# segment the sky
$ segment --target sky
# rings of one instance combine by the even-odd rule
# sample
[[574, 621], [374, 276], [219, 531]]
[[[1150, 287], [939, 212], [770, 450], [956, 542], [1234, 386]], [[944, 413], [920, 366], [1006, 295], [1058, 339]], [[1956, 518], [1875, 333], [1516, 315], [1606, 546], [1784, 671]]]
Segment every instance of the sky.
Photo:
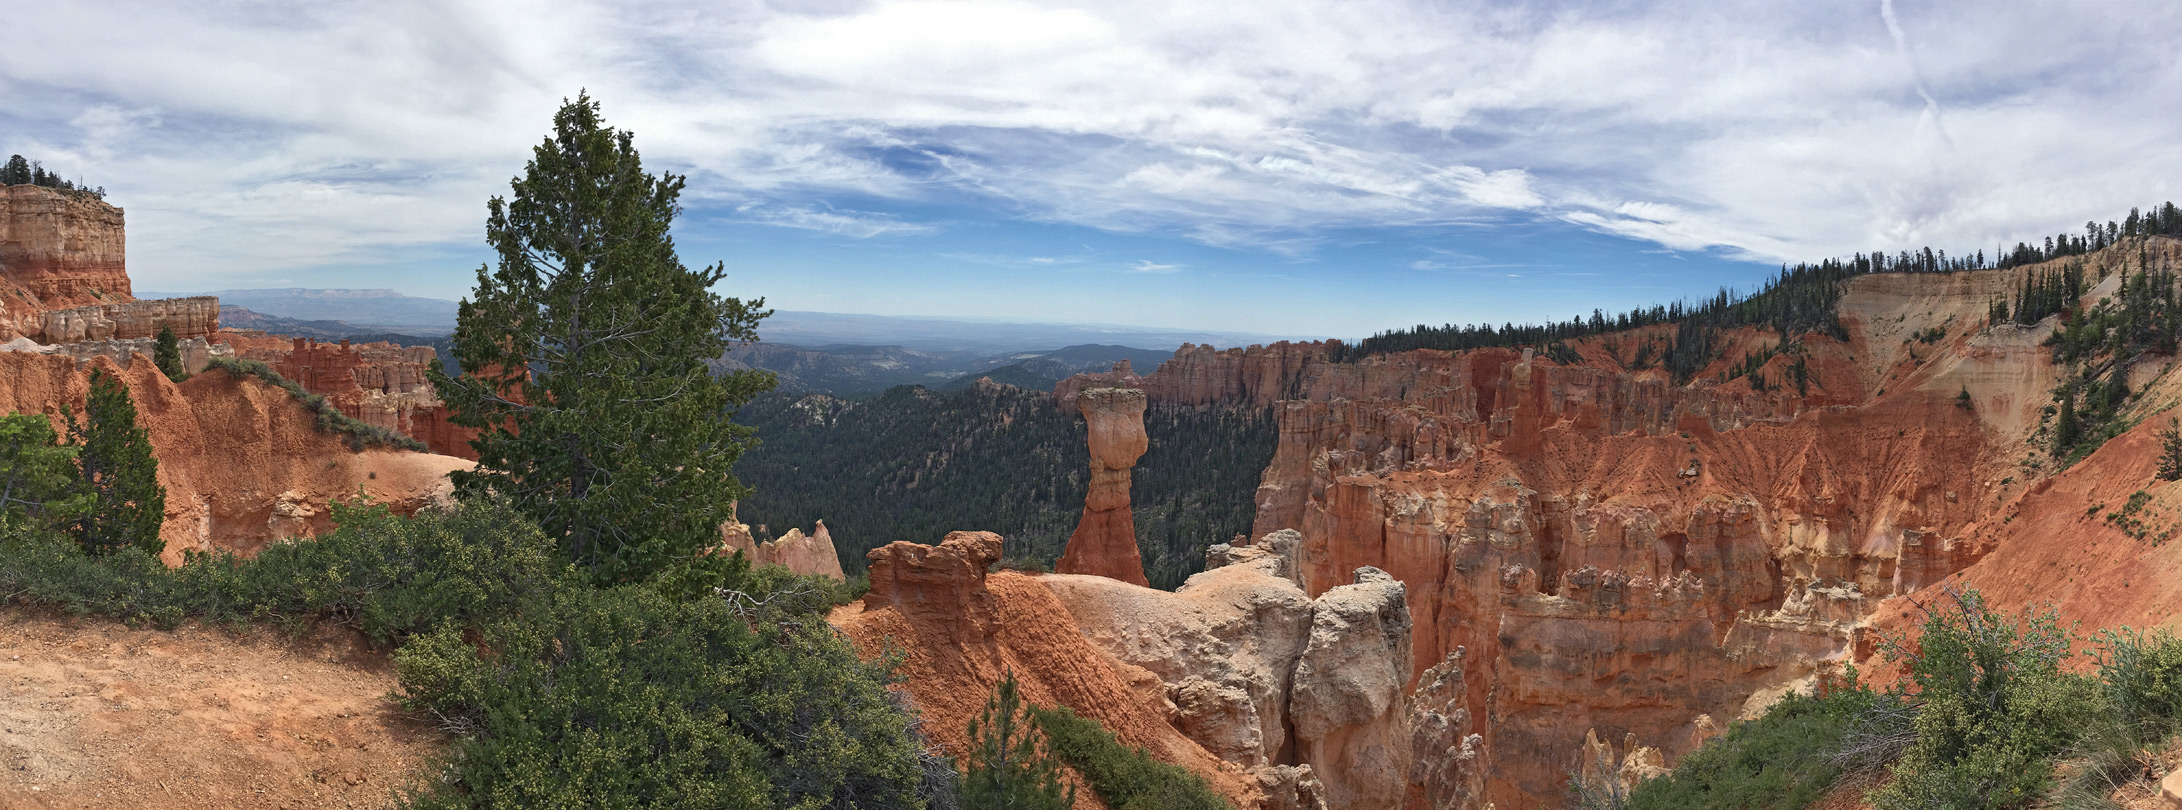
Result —
[[130, 272], [140, 289], [389, 288], [424, 297], [461, 298], [484, 260], [485, 200], [506, 191], [564, 99], [588, 90], [611, 124], [632, 131], [649, 168], [689, 176], [675, 235], [685, 263], [728, 265], [721, 291], [792, 310], [1118, 324], [1304, 336], [1358, 336], [1409, 324], [1560, 319], [1756, 285], [1783, 263], [1930, 245], [1959, 255], [2101, 222], [2182, 194], [2182, 5], [2167, 2], [1421, 3], [1372, 0], [1256, 0], [1246, 3], [823, 0], [819, 2], [119, 2], [13, 3], [0, 26], [0, 153], [19, 153], [107, 192], [127, 212]]

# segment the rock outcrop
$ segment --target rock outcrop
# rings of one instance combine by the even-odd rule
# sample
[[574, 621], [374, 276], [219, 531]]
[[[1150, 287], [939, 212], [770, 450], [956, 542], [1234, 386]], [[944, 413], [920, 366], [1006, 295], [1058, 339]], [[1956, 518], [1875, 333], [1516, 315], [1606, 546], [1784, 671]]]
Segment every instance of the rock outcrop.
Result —
[[[905, 689], [920, 713], [926, 737], [958, 757], [967, 752], [967, 724], [982, 711], [996, 684], [1012, 671], [1027, 701], [1040, 706], [1066, 706], [1097, 721], [1127, 745], [1144, 748], [1159, 759], [1195, 771], [1239, 807], [1261, 807], [1267, 802], [1266, 787], [1178, 731], [1168, 722], [1173, 710], [1159, 695], [1164, 691], [1158, 676], [1113, 658], [1075, 631], [1070, 614], [1046, 583], [1051, 578], [1006, 571], [987, 574], [987, 568], [1002, 557], [1002, 538], [988, 532], [954, 532], [936, 547], [900, 541], [869, 552], [871, 589], [861, 602], [837, 609], [828, 619], [868, 656], [899, 654]], [[1285, 783], [1276, 778], [1271, 787], [1288, 789], [1284, 807], [1313, 808], [1306, 791], [1316, 787], [1306, 769], [1289, 769]], [[1101, 577], [1068, 577], [1130, 587]]]
[[478, 434], [474, 429], [454, 425], [425, 374], [436, 353], [430, 346], [403, 346], [382, 342], [351, 345], [350, 341], [326, 342], [308, 338], [279, 338], [252, 332], [220, 332], [219, 339], [238, 346], [241, 357], [264, 362], [311, 393], [326, 397], [334, 407], [359, 421], [415, 438], [435, 453], [473, 459], [476, 451], [468, 445]]
[[1170, 593], [1090, 576], [1055, 575], [1043, 578], [1086, 639], [1119, 661], [1158, 676], [1152, 699], [1171, 706], [1175, 727], [1210, 752], [1243, 768], [1283, 806], [1323, 805], [1335, 809], [1398, 806], [1411, 765], [1410, 706], [1407, 690], [1410, 622], [1401, 585], [1372, 568], [1356, 572], [1357, 581], [1311, 601], [1285, 572], [1289, 562], [1277, 541], [1294, 539], [1292, 532], [1272, 543], [1213, 547], [1215, 565]]
[[829, 577], [836, 580], [847, 580], [835, 546], [823, 521], [817, 521], [812, 534], [806, 535], [799, 529], [791, 528], [786, 534], [769, 541], [757, 542], [746, 524], [731, 520], [722, 527], [723, 547], [744, 553], [753, 564], [782, 566], [798, 574]]
[[1080, 520], [1055, 568], [1056, 572], [1103, 576], [1139, 585], [1148, 585], [1137, 543], [1130, 504], [1131, 469], [1149, 446], [1143, 418], [1148, 403], [1144, 392], [1132, 389], [1096, 388], [1079, 392], [1074, 400], [1087, 423], [1091, 473], [1085, 507]]
[[50, 343], [69, 343], [82, 341], [155, 339], [163, 328], [172, 329], [178, 338], [207, 338], [219, 330], [219, 303], [216, 297], [200, 296], [169, 299], [137, 300], [45, 311], [41, 317], [40, 337]]
[[132, 301], [132, 291], [125, 267], [126, 248], [123, 210], [89, 195], [30, 185], [0, 186], [0, 315], [14, 335], [37, 335], [43, 331], [42, 314], [49, 310]]
[[1330, 807], [1351, 808], [1396, 807], [1401, 803], [1411, 764], [1408, 689], [1412, 661], [1410, 621], [1402, 584], [1377, 568], [1358, 568], [1353, 584], [1332, 588], [1314, 602], [1311, 633], [1295, 668], [1290, 697], [1290, 713], [1300, 759], [1313, 765]]

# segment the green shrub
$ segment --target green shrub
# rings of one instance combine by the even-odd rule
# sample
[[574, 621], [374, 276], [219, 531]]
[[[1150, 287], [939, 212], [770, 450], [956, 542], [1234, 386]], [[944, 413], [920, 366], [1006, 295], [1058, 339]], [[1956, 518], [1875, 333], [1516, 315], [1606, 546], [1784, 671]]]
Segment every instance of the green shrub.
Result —
[[1017, 680], [1011, 669], [998, 685], [980, 716], [969, 724], [970, 749], [966, 757], [962, 796], [966, 806], [973, 808], [1006, 808], [1010, 810], [1066, 810], [1074, 805], [1076, 790], [1063, 779], [1059, 762], [1055, 759], [1052, 743], [1035, 721], [1035, 709], [1022, 702]]
[[923, 776], [907, 717], [886, 690], [884, 668], [864, 663], [827, 628], [759, 622], [755, 628], [727, 599], [680, 600], [641, 585], [602, 590], [575, 588], [559, 591], [547, 615], [496, 620], [473, 643], [453, 626], [419, 637], [395, 655], [406, 706], [430, 714], [464, 738], [453, 760], [448, 786], [414, 803], [417, 808], [661, 807], [908, 808], [923, 806], [916, 790]]
[[209, 359], [208, 370], [217, 369], [237, 378], [254, 377], [283, 389], [315, 415], [317, 430], [347, 437], [351, 450], [360, 452], [366, 445], [423, 452], [429, 450], [423, 443], [400, 433], [368, 424], [342, 413], [320, 396], [309, 392], [262, 361], [215, 356]]
[[952, 767], [925, 752], [908, 714], [889, 691], [886, 664], [866, 664], [823, 623], [823, 611], [846, 598], [847, 587], [728, 557], [695, 559], [649, 582], [599, 590], [575, 572], [544, 533], [505, 508], [479, 502], [402, 519], [381, 508], [336, 508], [337, 529], [313, 541], [274, 544], [253, 558], [197, 554], [172, 571], [137, 547], [94, 558], [59, 531], [23, 522], [0, 526], [0, 596], [166, 626], [194, 617], [216, 622], [333, 620], [355, 627], [379, 641], [395, 643], [402, 702], [459, 736], [449, 754], [447, 776], [410, 800], [415, 807], [927, 807], [926, 797], [952, 795]]
[[1212, 790], [1202, 778], [1181, 767], [1156, 760], [1144, 750], [1127, 748], [1094, 720], [1079, 716], [1066, 707], [1032, 709], [1037, 722], [1051, 740], [1052, 752], [1083, 776], [1095, 793], [1113, 810], [1231, 810], [1231, 805]]
[[2131, 726], [2140, 741], [2150, 742], [2175, 733], [2178, 721], [2182, 721], [2182, 641], [2163, 631], [2148, 636], [2127, 627], [2105, 630], [2094, 636], [2091, 651], [2098, 666], [2097, 677], [2106, 701], [2113, 706], [2120, 720]]
[[1894, 698], [1856, 683], [1853, 676], [1847, 685], [1829, 689], [1820, 697], [1793, 692], [1758, 718], [1733, 724], [1726, 734], [1683, 758], [1669, 775], [1640, 783], [1629, 792], [1626, 807], [1639, 810], [1774, 808], [1780, 810], [1805, 807], [1827, 793], [1850, 764], [1840, 755], [1853, 727]]
[[1993, 612], [1975, 590], [1944, 594], [1950, 603], [1930, 613], [1913, 650], [1904, 639], [1887, 639], [1881, 647], [1891, 660], [1908, 660], [1917, 710], [1912, 726], [1916, 737], [1892, 768], [1894, 780], [1869, 797], [1878, 810], [1948, 807], [2003, 808], [2024, 806], [2045, 795], [2053, 776], [2051, 761], [2075, 742], [2079, 731], [2106, 711], [2100, 688], [2093, 680], [2061, 671], [2075, 637], [2051, 611], [2030, 613], [2018, 619]]

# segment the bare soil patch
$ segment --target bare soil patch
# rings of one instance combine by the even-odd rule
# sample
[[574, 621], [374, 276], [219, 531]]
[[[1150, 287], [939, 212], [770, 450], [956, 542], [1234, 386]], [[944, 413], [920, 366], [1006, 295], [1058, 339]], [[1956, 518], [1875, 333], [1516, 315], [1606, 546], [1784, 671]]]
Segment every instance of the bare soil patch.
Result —
[[397, 790], [415, 785], [442, 747], [441, 735], [402, 713], [388, 697], [396, 684], [390, 663], [349, 630], [323, 625], [298, 638], [268, 627], [237, 632], [191, 624], [173, 631], [134, 628], [107, 619], [71, 617], [53, 610], [0, 607], [0, 808], [172, 807], [179, 808], [375, 808], [393, 805]]

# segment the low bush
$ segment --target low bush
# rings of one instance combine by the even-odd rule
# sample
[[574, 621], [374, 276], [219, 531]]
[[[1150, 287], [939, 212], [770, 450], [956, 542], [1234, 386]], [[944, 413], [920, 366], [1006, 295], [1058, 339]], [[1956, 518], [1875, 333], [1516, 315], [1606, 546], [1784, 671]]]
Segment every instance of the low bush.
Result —
[[1052, 752], [1082, 776], [1097, 795], [1113, 810], [1232, 810], [1231, 805], [1212, 790], [1202, 778], [1181, 767], [1156, 760], [1144, 750], [1126, 747], [1094, 720], [1082, 717], [1066, 707], [1032, 709], [1038, 724], [1050, 740]]
[[650, 581], [599, 589], [577, 574], [543, 533], [505, 508], [475, 501], [453, 510], [397, 518], [382, 508], [337, 508], [337, 529], [313, 541], [275, 544], [250, 559], [196, 553], [174, 570], [137, 548], [92, 558], [59, 532], [17, 522], [0, 531], [0, 595], [86, 613], [169, 625], [192, 618], [218, 622], [332, 620], [394, 646], [402, 702], [457, 736], [443, 776], [406, 801], [413, 807], [665, 807], [936, 808], [952, 793], [952, 772], [926, 753], [909, 714], [888, 689], [887, 666], [865, 663], [823, 623], [823, 611], [848, 597], [847, 586], [770, 567], [752, 568], [740, 555], [689, 560]]
[[1629, 792], [1625, 806], [1634, 810], [1778, 808], [1803, 808], [1824, 795], [1852, 764], [1841, 756], [1846, 741], [1861, 719], [1895, 698], [1857, 683], [1853, 676], [1846, 684], [1827, 689], [1821, 696], [1792, 693], [1757, 719], [1733, 724], [1726, 734], [1685, 757], [1669, 775], [1639, 783]]

